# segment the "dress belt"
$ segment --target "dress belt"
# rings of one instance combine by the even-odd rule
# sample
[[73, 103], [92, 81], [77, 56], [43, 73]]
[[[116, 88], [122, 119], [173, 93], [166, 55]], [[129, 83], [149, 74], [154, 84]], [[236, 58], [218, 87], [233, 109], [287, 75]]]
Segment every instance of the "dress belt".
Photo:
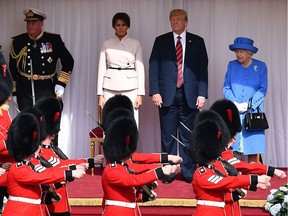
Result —
[[31, 204], [38, 204], [38, 206], [41, 202], [41, 199], [34, 199], [23, 197], [18, 197], [9, 195], [9, 200], [23, 202]]
[[19, 71], [20, 74], [24, 77], [29, 79], [33, 78], [33, 80], [45, 80], [50, 79], [54, 77], [56, 73], [56, 70], [53, 74], [47, 75], [43, 75], [33, 74], [33, 76], [30, 74], [24, 73], [26, 72]]
[[105, 204], [108, 205], [115, 206], [119, 206], [129, 208], [135, 209], [136, 205], [136, 203], [132, 203], [120, 201], [112, 200], [105, 200]]
[[207, 200], [197, 200], [197, 205], [211, 206], [224, 208], [225, 204], [224, 202], [220, 202]]
[[128, 68], [114, 67], [110, 67], [109, 65], [108, 69], [122, 70], [135, 70], [135, 68], [130, 68], [126, 67]]

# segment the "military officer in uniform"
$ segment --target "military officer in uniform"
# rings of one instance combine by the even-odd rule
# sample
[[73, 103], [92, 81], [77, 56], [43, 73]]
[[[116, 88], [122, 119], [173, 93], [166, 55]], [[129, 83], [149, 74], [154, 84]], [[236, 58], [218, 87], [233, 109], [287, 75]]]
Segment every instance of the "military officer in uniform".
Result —
[[[28, 9], [23, 12], [26, 17], [25, 19], [27, 32], [14, 37], [12, 42], [9, 63], [9, 67], [14, 81], [13, 96], [16, 96], [19, 109], [20, 110], [33, 105], [37, 100], [43, 97], [51, 96], [55, 96], [62, 98], [64, 93], [64, 89], [68, 82], [72, 72], [74, 61], [72, 56], [65, 46], [60, 36], [61, 35], [46, 32], [42, 30], [43, 26], [43, 22], [46, 18], [45, 13], [37, 9]], [[57, 60], [60, 59], [62, 67], [61, 72], [59, 76], [56, 70]]]

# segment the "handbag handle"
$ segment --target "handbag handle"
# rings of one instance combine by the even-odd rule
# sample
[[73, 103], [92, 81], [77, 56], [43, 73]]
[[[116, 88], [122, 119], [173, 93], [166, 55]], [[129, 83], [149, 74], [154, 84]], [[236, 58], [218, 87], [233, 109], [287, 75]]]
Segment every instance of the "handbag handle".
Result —
[[[248, 103], [247, 114], [248, 112], [250, 116], [250, 119], [252, 119], [252, 99], [253, 98], [249, 99]], [[263, 113], [264, 112], [260, 112], [260, 110], [259, 106], [255, 109], [257, 109], [257, 113], [261, 113], [262, 115], [261, 115], [263, 119]], [[248, 111], [249, 109], [251, 111], [249, 112]]]
[[252, 99], [253, 98], [249, 99], [248, 103], [248, 107], [247, 110], [251, 110], [252, 112]]
[[[249, 98], [247, 110], [247, 115], [248, 113], [251, 120], [252, 118], [252, 97], [250, 100]], [[249, 110], [250, 110], [250, 111], [249, 112]]]

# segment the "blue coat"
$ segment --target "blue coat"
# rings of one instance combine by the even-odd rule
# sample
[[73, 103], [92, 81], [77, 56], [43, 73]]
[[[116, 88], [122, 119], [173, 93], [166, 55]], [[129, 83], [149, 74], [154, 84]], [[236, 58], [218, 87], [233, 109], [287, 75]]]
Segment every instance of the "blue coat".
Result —
[[[162, 106], [166, 107], [171, 105], [174, 99], [176, 93], [177, 75], [177, 64], [175, 46], [173, 35], [173, 32], [169, 32], [156, 38], [150, 58], [149, 63], [149, 95], [160, 94], [163, 102]], [[184, 81], [184, 89], [187, 102], [190, 108], [196, 108], [196, 100], [198, 96], [208, 97], [208, 67], [207, 69], [208, 62], [208, 58], [204, 41], [202, 37], [186, 32], [186, 48], [183, 73]]]
[[[264, 62], [254, 59], [252, 63], [249, 67], [245, 68], [236, 60], [229, 62], [227, 71], [223, 87], [223, 94], [225, 98], [235, 102], [241, 103], [246, 102], [248, 103], [251, 98], [252, 100], [252, 112], [257, 112], [257, 108], [259, 105], [260, 110], [264, 112], [264, 99], [266, 95], [268, 86], [267, 69], [266, 65]], [[265, 139], [265, 135], [264, 131], [249, 131], [245, 130], [244, 125], [244, 119], [246, 112], [239, 115], [242, 123], [242, 131], [237, 136], [237, 141], [233, 146], [233, 150], [242, 152], [245, 154], [250, 154], [265, 153], [266, 148]]]

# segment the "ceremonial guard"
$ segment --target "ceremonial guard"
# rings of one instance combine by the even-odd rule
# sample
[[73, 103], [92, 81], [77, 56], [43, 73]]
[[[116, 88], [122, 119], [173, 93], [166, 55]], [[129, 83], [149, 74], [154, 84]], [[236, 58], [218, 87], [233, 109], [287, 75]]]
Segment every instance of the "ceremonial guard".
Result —
[[[0, 176], [4, 172], [9, 169], [13, 160], [9, 155], [8, 151], [6, 147], [7, 131], [11, 124], [11, 118], [9, 112], [9, 107], [8, 103], [11, 99], [11, 97], [13, 86], [13, 82], [11, 74], [8, 66], [7, 65], [6, 61], [2, 52], [0, 51]], [[2, 212], [3, 206], [3, 200], [4, 196], [8, 197], [7, 188], [5, 187], [0, 187], [0, 213]], [[1, 50], [1, 44], [0, 46], [0, 50]]]
[[239, 115], [238, 110], [235, 104], [229, 100], [223, 99], [224, 100], [219, 100], [213, 103], [210, 109], [215, 111], [221, 116], [224, 121], [230, 132], [230, 139], [228, 145], [222, 153], [222, 158], [226, 160], [236, 168], [240, 172], [243, 174], [253, 173], [251, 174], [265, 174], [272, 177], [275, 175], [280, 178], [285, 178], [286, 176], [285, 172], [274, 167], [270, 166], [260, 163], [248, 163], [242, 160], [236, 153], [232, 151], [233, 149], [233, 145], [235, 142], [236, 134], [242, 130], [240, 119]]
[[[2, 176], [10, 167], [13, 160], [9, 155], [6, 145], [7, 136], [7, 132], [11, 124], [11, 118], [9, 114], [9, 107], [8, 103], [11, 98], [11, 92], [10, 92], [8, 87], [6, 84], [5, 79], [4, 82], [1, 76], [0, 83], [0, 176]], [[4, 196], [8, 198], [7, 188], [1, 186], [0, 189], [0, 214], [1, 214], [3, 206], [3, 200]], [[4, 75], [3, 72], [2, 70], [1, 74]], [[4, 76], [7, 77], [7, 74]], [[11, 82], [12, 84], [12, 80], [11, 78]]]
[[[13, 82], [11, 74], [4, 57], [1, 51], [0, 52], [0, 141], [2, 142], [3, 141], [7, 139], [7, 132], [9, 127], [11, 123], [11, 118], [8, 111], [9, 107], [8, 103], [11, 99], [11, 97], [13, 86]], [[1, 143], [0, 150], [1, 153], [3, 151], [2, 146], [3, 148], [2, 143]], [[1, 50], [1, 45], [0, 48]]]
[[[60, 121], [62, 109], [62, 104], [57, 98], [53, 97], [45, 97], [47, 98], [42, 98], [38, 101], [36, 103], [34, 107], [38, 109], [43, 113], [45, 121], [45, 125], [47, 134], [45, 138], [41, 141], [41, 146], [42, 148], [38, 155], [40, 156], [49, 162], [51, 167], [68, 167], [69, 169], [73, 169], [78, 168], [85, 169], [94, 167], [94, 163], [102, 163], [103, 155], [99, 155], [94, 158], [88, 158], [78, 159], [72, 160], [67, 157], [58, 146], [55, 146], [53, 142], [56, 134], [60, 131]], [[69, 203], [68, 196], [67, 187], [65, 183], [63, 184], [58, 183], [50, 186], [54, 189], [56, 193], [60, 195], [61, 199], [59, 201], [55, 202], [50, 199], [54, 197], [50, 197], [45, 199], [49, 211], [51, 215], [68, 216], [70, 215], [71, 208]]]
[[[273, 174], [279, 178], [285, 178], [286, 176], [285, 172], [276, 168], [259, 163], [248, 163], [242, 160], [240, 156], [233, 152], [233, 146], [232, 146], [235, 142], [236, 138], [236, 134], [240, 132], [242, 128], [240, 120], [238, 108], [236, 106], [232, 101], [226, 99], [222, 99], [213, 103], [210, 109], [216, 112], [221, 116], [230, 132], [230, 139], [228, 144], [225, 149], [221, 154], [221, 158], [231, 164], [236, 170], [237, 175], [239, 171], [242, 174], [255, 174], [262, 175], [264, 174], [273, 177]], [[232, 202], [229, 203], [225, 201], [226, 205], [225, 204], [226, 216], [242, 216], [240, 206], [238, 201], [240, 197], [236, 194], [234, 190], [232, 190], [231, 197]], [[254, 188], [248, 188], [254, 191]], [[262, 187], [259, 184], [258, 187]]]
[[[10, 55], [9, 66], [14, 81], [13, 96], [17, 96], [17, 101], [19, 109], [22, 110], [29, 106], [33, 106], [40, 98], [50, 96], [55, 96], [62, 98], [64, 93], [64, 89], [68, 82], [72, 72], [74, 61], [72, 56], [65, 46], [60, 36], [61, 35], [45, 32], [42, 30], [43, 26], [43, 22], [46, 18], [46, 15], [42, 11], [35, 9], [28, 9], [23, 12], [25, 17], [27, 32], [14, 37], [12, 42]], [[60, 59], [62, 66], [61, 72], [59, 76], [56, 70], [57, 60]]]
[[45, 216], [46, 214], [41, 205], [41, 198], [42, 190], [39, 184], [47, 184], [55, 182], [70, 181], [76, 178], [80, 178], [86, 173], [82, 170], [76, 169], [76, 170], [50, 169], [46, 169], [41, 166], [35, 166], [31, 163], [31, 159], [37, 151], [39, 151], [40, 134], [39, 123], [38, 119], [33, 115], [29, 113], [21, 113], [13, 120], [8, 132], [7, 146], [10, 155], [16, 162], [12, 164], [7, 174], [7, 184], [9, 196], [9, 199], [4, 209], [3, 216], [26, 215], [28, 216], [32, 215]]
[[6, 84], [4, 82], [0, 82], [0, 163], [4, 163], [10, 161], [11, 163], [12, 159], [9, 157], [8, 152], [6, 146], [7, 132], [11, 124], [11, 118], [9, 112], [9, 107], [8, 103], [11, 99], [11, 93], [8, 88]]
[[[125, 162], [129, 167], [130, 171], [136, 174], [142, 173], [161, 166], [170, 162], [176, 164], [182, 163], [182, 158], [178, 156], [174, 155], [169, 155], [165, 153], [142, 153], [134, 152]], [[134, 112], [132, 103], [128, 97], [124, 95], [115, 95], [108, 100], [105, 104], [103, 110], [102, 119], [102, 123], [101, 128], [105, 128], [105, 129], [109, 128], [111, 122], [121, 116], [130, 116], [132, 119], [134, 115], [133, 112]], [[159, 184], [155, 181], [150, 183], [136, 188], [137, 192], [136, 193], [136, 197], [137, 202], [143, 202], [150, 201], [156, 199], [157, 195], [153, 189], [157, 188]], [[105, 196], [103, 202], [105, 205]], [[142, 166], [138, 166], [139, 163]]]
[[[154, 181], [172, 173], [176, 174], [181, 170], [177, 165], [157, 166], [159, 167], [148, 170], [147, 164], [141, 164], [129, 163], [128, 161], [130, 157], [135, 151], [137, 147], [138, 137], [138, 129], [133, 114], [127, 110], [127, 113], [123, 115], [113, 118], [110, 122], [106, 121], [105, 132], [105, 138], [103, 146], [104, 153], [107, 163], [102, 175], [102, 186], [104, 193], [104, 204], [103, 215], [107, 216], [110, 215], [137, 216], [141, 215], [137, 202], [139, 197], [139, 191], [137, 188], [148, 184]], [[109, 103], [110, 98], [103, 108]]]
[[[261, 176], [252, 175], [228, 176], [223, 165], [217, 160], [227, 145], [230, 137], [229, 132], [222, 118], [215, 112], [211, 110], [203, 111], [198, 114], [195, 120], [195, 126], [191, 137], [190, 148], [191, 154], [198, 164], [198, 166], [195, 172], [192, 183], [194, 192], [197, 200], [197, 204], [195, 216], [204, 216], [209, 215], [222, 216], [227, 215], [224, 208], [225, 204], [225, 197], [227, 193], [230, 193], [230, 189], [235, 187], [246, 188], [250, 185], [256, 185], [259, 183], [265, 184], [266, 188], [270, 185], [270, 177], [265, 175]], [[209, 116], [209, 118], [204, 118], [201, 116]]]
[[[116, 118], [122, 115], [129, 115], [133, 116], [134, 109], [132, 103], [128, 97], [124, 95], [119, 95], [114, 96], [107, 101], [104, 106], [102, 111], [101, 128], [104, 130], [108, 127], [110, 122], [112, 121]], [[135, 152], [131, 155], [130, 160], [136, 163], [145, 163], [149, 164], [154, 163], [167, 163], [171, 162], [175, 164], [179, 164], [183, 161], [181, 157], [176, 155], [170, 155], [166, 153], [143, 153]]]
[[9, 127], [11, 123], [11, 118], [8, 111], [9, 107], [8, 102], [11, 98], [11, 94], [7, 86], [4, 82], [0, 82], [0, 140], [2, 141], [7, 139], [7, 132]]

